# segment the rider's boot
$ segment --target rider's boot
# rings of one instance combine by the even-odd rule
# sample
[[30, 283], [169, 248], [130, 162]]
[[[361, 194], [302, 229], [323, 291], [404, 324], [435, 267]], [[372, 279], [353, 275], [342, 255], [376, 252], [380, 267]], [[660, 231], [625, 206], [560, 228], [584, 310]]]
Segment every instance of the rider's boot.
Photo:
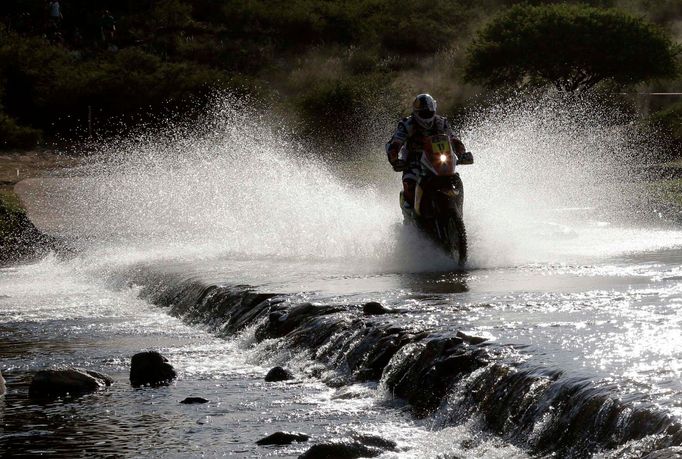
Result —
[[404, 218], [414, 222], [416, 221], [416, 216], [414, 210], [414, 194], [416, 183], [412, 180], [403, 180], [403, 190], [400, 194], [400, 200], [401, 208]]

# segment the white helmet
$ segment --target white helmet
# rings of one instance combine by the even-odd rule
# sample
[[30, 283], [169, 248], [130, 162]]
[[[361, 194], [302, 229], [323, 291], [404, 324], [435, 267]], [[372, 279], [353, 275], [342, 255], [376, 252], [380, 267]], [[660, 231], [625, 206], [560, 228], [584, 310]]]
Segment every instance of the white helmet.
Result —
[[415, 99], [413, 103], [413, 111], [412, 113], [414, 118], [420, 126], [427, 129], [432, 127], [434, 122], [437, 105], [436, 101], [430, 94], [419, 94]]

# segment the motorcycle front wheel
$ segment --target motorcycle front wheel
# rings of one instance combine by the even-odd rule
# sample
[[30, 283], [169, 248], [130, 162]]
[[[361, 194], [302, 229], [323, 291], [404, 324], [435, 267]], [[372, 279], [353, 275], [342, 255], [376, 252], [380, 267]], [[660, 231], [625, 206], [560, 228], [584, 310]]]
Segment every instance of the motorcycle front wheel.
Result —
[[462, 266], [466, 263], [467, 257], [467, 238], [466, 231], [462, 217], [458, 215], [454, 214], [448, 217], [447, 222], [447, 233], [446, 248], [453, 258]]

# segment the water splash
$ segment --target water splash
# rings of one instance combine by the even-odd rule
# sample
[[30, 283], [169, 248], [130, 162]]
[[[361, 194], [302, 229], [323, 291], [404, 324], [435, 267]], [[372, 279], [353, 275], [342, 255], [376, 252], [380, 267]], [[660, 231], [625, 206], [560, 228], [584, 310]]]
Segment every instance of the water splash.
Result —
[[281, 127], [232, 98], [221, 99], [199, 126], [182, 126], [172, 131], [126, 139], [103, 146], [100, 152], [104, 161], [94, 164], [78, 185], [76, 201], [87, 225], [71, 229], [95, 234], [100, 239], [170, 245], [172, 250], [199, 246], [203, 252], [242, 254], [253, 256], [334, 258], [339, 257], [372, 257], [380, 249], [387, 229], [397, 218], [389, 207], [378, 201], [372, 189], [346, 187], [336, 178], [319, 158], [324, 154], [293, 141]]
[[682, 243], [679, 231], [657, 230], [651, 228], [654, 217], [646, 187], [637, 179], [655, 147], [655, 141], [640, 134], [631, 119], [598, 101], [549, 93], [537, 98], [524, 98], [499, 105], [470, 120], [462, 135], [469, 148], [476, 152], [477, 164], [470, 168], [461, 168], [466, 190], [465, 218], [471, 239], [472, 265], [480, 267], [523, 264], [533, 262], [583, 262], [624, 253], [659, 249]]
[[[243, 100], [224, 95], [217, 98], [204, 119], [195, 124], [177, 125], [159, 132], [148, 131], [99, 145], [99, 152], [76, 180], [63, 181], [43, 205], [60, 210], [61, 230], [83, 241], [97, 241], [96, 258], [129, 263], [172, 257], [191, 259], [226, 256], [266, 259], [321, 260], [384, 271], [451, 270], [455, 265], [422, 238], [402, 229], [396, 196], [401, 182], [385, 162], [382, 145], [388, 129], [377, 129], [374, 148], [363, 162], [329, 160], [334, 152], [317, 151], [315, 142], [298, 142], [273, 115], [254, 110]], [[469, 229], [472, 267], [513, 266], [536, 262], [572, 262], [682, 244], [682, 236], [678, 231], [642, 229], [627, 219], [629, 211], [647, 209], [646, 193], [629, 178], [649, 145], [632, 127], [598, 103], [547, 95], [502, 104], [471, 117], [463, 132], [463, 140], [476, 155], [476, 165], [461, 168], [466, 190], [465, 221]]]

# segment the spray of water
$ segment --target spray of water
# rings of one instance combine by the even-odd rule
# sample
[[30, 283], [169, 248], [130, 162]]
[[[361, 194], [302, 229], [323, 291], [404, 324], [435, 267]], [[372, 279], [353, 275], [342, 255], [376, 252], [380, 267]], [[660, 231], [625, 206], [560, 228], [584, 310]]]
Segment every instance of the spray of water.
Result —
[[651, 228], [654, 219], [646, 185], [637, 179], [656, 147], [655, 140], [640, 134], [632, 120], [599, 101], [556, 94], [545, 94], [539, 97], [523, 98], [502, 104], [474, 117], [464, 131], [464, 138], [477, 154], [477, 164], [469, 170], [462, 170], [469, 190], [465, 208], [472, 241], [472, 262], [478, 266], [515, 265], [534, 262], [582, 262], [601, 257], [646, 250], [654, 250], [682, 243], [679, 232]]
[[68, 193], [71, 201], [64, 206], [76, 207], [67, 220], [74, 223], [67, 232], [115, 246], [120, 244], [169, 248], [179, 253], [205, 253], [255, 257], [342, 258], [368, 258], [380, 256], [388, 228], [397, 221], [396, 212], [370, 187], [349, 187], [336, 178], [322, 159], [328, 152], [315, 150], [315, 143], [305, 146], [292, 140], [285, 130], [270, 118], [252, 110], [242, 101], [227, 97], [219, 100], [202, 122], [193, 126], [177, 126], [168, 131], [123, 139], [101, 146], [93, 164], [89, 166]]
[[[381, 148], [389, 129], [377, 129], [374, 147], [361, 162], [326, 162], [330, 152], [317, 150], [315, 142], [296, 142], [273, 117], [250, 108], [245, 101], [222, 95], [200, 123], [129, 136], [100, 146], [92, 164], [51, 198], [62, 198], [58, 206], [65, 231], [83, 241], [96, 241], [98, 259], [106, 252], [130, 262], [170, 256], [184, 258], [226, 256], [263, 259], [332, 260], [370, 264], [382, 270], [448, 269], [454, 265], [420, 237], [401, 229], [397, 195], [400, 185], [398, 174], [391, 173]], [[472, 117], [462, 132], [465, 143], [476, 155], [476, 165], [461, 168], [466, 190], [465, 221], [469, 229], [472, 268], [542, 262], [563, 262], [630, 251], [655, 249], [682, 243], [682, 238], [677, 231], [639, 229], [628, 220], [628, 211], [640, 207], [646, 201], [630, 179], [634, 165], [649, 146], [628, 124], [615, 123], [612, 115], [598, 104], [547, 95], [503, 104]]]

